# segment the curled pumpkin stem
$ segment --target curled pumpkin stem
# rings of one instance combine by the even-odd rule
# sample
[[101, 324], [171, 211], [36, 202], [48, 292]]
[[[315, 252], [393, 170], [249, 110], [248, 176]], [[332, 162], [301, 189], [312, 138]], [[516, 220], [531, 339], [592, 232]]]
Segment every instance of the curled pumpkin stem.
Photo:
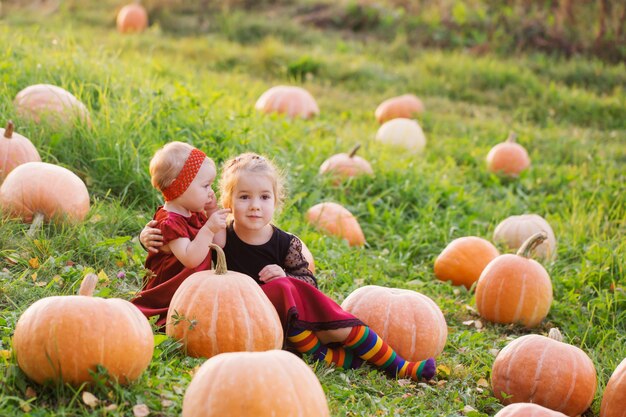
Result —
[[352, 158], [356, 155], [357, 151], [360, 149], [361, 145], [357, 143], [352, 149], [349, 154], [349, 157]]
[[92, 297], [99, 279], [97, 275], [92, 273], [89, 273], [84, 277], [78, 292], [79, 295]]
[[527, 239], [522, 245], [517, 252], [517, 256], [522, 256], [526, 258], [530, 258], [531, 252], [548, 237], [546, 232], [542, 231], [534, 234]]
[[216, 251], [217, 255], [217, 260], [216, 265], [214, 270], [216, 275], [223, 275], [227, 273], [227, 265], [225, 255], [221, 247], [213, 243], [209, 244], [209, 246], [212, 249]]

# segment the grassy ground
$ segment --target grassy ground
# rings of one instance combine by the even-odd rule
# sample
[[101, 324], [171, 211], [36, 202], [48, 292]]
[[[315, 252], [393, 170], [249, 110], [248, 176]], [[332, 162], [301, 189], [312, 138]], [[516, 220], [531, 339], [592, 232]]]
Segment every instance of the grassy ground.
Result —
[[[476, 410], [465, 415], [493, 415], [501, 407], [484, 381], [488, 381], [495, 352], [513, 338], [529, 332], [521, 327], [486, 324], [480, 329], [462, 323], [476, 318], [472, 293], [435, 280], [432, 262], [451, 239], [472, 234], [490, 239], [496, 224], [507, 216], [529, 212], [541, 214], [551, 223], [558, 240], [558, 258], [545, 266], [553, 279], [555, 300], [547, 320], [532, 333], [545, 333], [554, 325], [562, 329], [567, 341], [587, 351], [596, 366], [600, 385], [588, 416], [598, 414], [603, 389], [614, 368], [626, 356], [625, 231], [626, 94], [623, 90], [624, 66], [579, 59], [560, 61], [540, 54], [502, 58], [432, 50], [411, 50], [403, 43], [345, 40], [338, 35], [300, 27], [280, 20], [260, 34], [244, 30], [259, 17], [242, 14], [219, 16], [220, 30], [196, 37], [154, 27], [140, 36], [121, 36], [114, 31], [115, 4], [101, 2], [90, 8], [66, 10], [45, 18], [32, 13], [10, 14], [0, 22], [0, 115], [17, 122], [17, 131], [33, 140], [44, 160], [70, 168], [87, 182], [93, 204], [86, 222], [78, 227], [46, 226], [33, 240], [24, 236], [27, 226], [8, 219], [0, 219], [0, 415], [117, 415], [132, 415], [133, 406], [145, 403], [154, 415], [179, 415], [191, 371], [203, 361], [184, 357], [172, 341], [158, 335], [153, 362], [138, 382], [128, 387], [101, 384], [86, 389], [102, 401], [94, 409], [84, 403], [80, 389], [35, 386], [17, 368], [10, 341], [19, 315], [37, 299], [50, 295], [73, 294], [86, 270], [101, 272], [100, 296], [129, 298], [140, 288], [145, 254], [133, 239], [154, 211], [159, 198], [150, 185], [146, 166], [156, 148], [171, 140], [191, 141], [219, 162], [245, 149], [270, 155], [286, 169], [291, 195], [276, 224], [301, 236], [315, 255], [321, 288], [339, 302], [359, 286], [370, 284], [407, 288], [424, 293], [438, 302], [450, 328], [447, 346], [438, 360], [442, 368], [433, 384], [403, 384], [369, 368], [346, 372], [311, 363], [324, 387], [333, 416], [398, 415], [461, 415], [467, 405]], [[90, 108], [93, 124], [64, 133], [17, 119], [12, 101], [19, 89], [43, 82], [62, 86], [77, 95]], [[412, 156], [376, 143], [373, 110], [384, 98], [410, 91], [422, 97], [428, 110], [420, 120], [429, 141], [423, 156]], [[302, 84], [317, 98], [322, 115], [311, 122], [263, 116], [253, 110], [255, 99], [271, 85], [288, 83]], [[368, 242], [364, 249], [350, 248], [339, 240], [322, 235], [306, 224], [303, 214], [311, 205], [328, 199], [342, 203], [358, 217]], [[512, 129], [529, 152], [533, 166], [517, 181], [502, 181], [486, 172], [484, 158], [490, 148], [504, 139]], [[329, 155], [349, 150], [357, 141], [376, 172], [375, 180], [357, 180], [336, 188], [317, 176], [318, 167]]]

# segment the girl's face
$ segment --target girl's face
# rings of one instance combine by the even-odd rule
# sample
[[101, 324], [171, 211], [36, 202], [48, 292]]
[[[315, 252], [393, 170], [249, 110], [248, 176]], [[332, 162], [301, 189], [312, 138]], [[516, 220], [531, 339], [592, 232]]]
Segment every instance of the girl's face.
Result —
[[271, 222], [275, 209], [275, 198], [272, 181], [266, 175], [259, 175], [243, 172], [239, 176], [237, 183], [233, 191], [232, 210], [235, 224], [239, 230], [259, 231]]
[[209, 159], [205, 159], [201, 167], [193, 181], [181, 196], [176, 199], [177, 203], [192, 212], [199, 212], [204, 210], [205, 206], [215, 202], [215, 195], [212, 186], [216, 176], [216, 170], [213, 163]]

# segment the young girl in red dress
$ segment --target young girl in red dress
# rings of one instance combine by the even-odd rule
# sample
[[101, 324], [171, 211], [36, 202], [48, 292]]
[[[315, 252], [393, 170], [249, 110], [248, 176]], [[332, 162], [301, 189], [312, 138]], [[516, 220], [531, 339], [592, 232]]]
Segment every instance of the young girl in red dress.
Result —
[[[285, 331], [287, 347], [345, 369], [358, 368], [366, 360], [394, 377], [411, 378], [415, 380], [432, 378], [435, 373], [435, 362], [433, 358], [418, 362], [405, 361], [371, 329], [356, 317], [341, 308], [337, 303], [317, 289], [317, 282], [302, 254], [302, 243], [297, 237], [278, 228], [271, 223], [275, 210], [282, 204], [284, 190], [282, 178], [275, 166], [264, 157], [251, 153], [245, 153], [226, 162], [220, 181], [220, 201], [224, 209], [231, 210], [233, 220], [227, 224], [224, 250], [229, 269], [249, 275], [259, 284], [277, 310]], [[142, 239], [145, 246], [151, 246], [150, 239]]]
[[150, 276], [138, 296], [131, 301], [148, 317], [159, 315], [156, 325], [164, 327], [170, 301], [179, 285], [190, 275], [195, 272], [210, 269], [211, 259], [209, 252], [209, 243], [223, 241], [228, 209], [218, 209], [212, 185], [216, 176], [216, 170], [213, 161], [202, 152], [188, 144], [180, 142], [170, 142], [156, 152], [150, 163], [150, 173], [153, 186], [163, 194], [165, 201], [164, 205], [158, 208], [153, 218], [162, 235], [162, 245], [158, 251], [149, 251], [145, 264]]

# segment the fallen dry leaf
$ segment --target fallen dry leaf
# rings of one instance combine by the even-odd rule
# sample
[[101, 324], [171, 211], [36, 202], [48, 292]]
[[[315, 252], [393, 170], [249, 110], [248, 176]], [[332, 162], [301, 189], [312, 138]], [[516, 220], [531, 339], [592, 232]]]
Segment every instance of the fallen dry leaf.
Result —
[[147, 417], [150, 413], [150, 411], [147, 405], [143, 404], [138, 404], [133, 407], [133, 413], [135, 417]]
[[40, 264], [39, 261], [37, 257], [35, 257], [30, 259], [29, 258], [28, 264], [34, 269], [35, 269], [39, 268]]
[[82, 395], [82, 399], [85, 404], [92, 408], [94, 408], [98, 405], [99, 401], [97, 397], [96, 397], [91, 393], [87, 391], [83, 391]]
[[479, 386], [488, 388], [489, 387], [489, 383], [485, 378], [481, 378], [475, 383]]
[[38, 397], [36, 392], [32, 387], [28, 386], [25, 392], [25, 394], [26, 398], [30, 399]]

